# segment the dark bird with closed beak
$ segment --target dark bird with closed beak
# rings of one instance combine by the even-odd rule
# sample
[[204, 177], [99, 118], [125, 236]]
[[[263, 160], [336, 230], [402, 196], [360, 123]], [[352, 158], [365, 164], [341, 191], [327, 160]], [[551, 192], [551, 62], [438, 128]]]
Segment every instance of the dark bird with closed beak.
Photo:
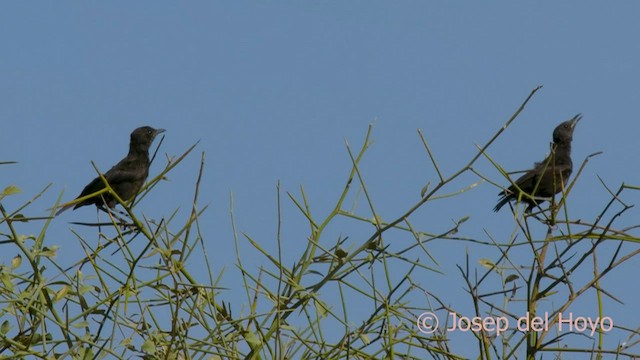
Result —
[[[126, 157], [119, 162], [103, 175], [113, 190], [122, 200], [127, 201], [133, 198], [141, 189], [149, 173], [150, 161], [148, 152], [151, 145], [156, 136], [166, 130], [162, 129], [155, 129], [149, 126], [146, 126], [135, 129], [131, 134], [129, 151]], [[56, 216], [73, 206], [74, 210], [80, 207], [93, 204], [99, 208], [104, 210], [105, 205], [112, 210], [118, 202], [111, 193], [105, 192], [100, 195], [89, 198], [77, 203], [72, 203], [61, 208], [56, 214]], [[76, 199], [78, 199], [99, 191], [105, 188], [104, 182], [99, 175], [85, 187]]]
[[[528, 213], [536, 206], [545, 200], [539, 198], [550, 198], [564, 189], [572, 172], [573, 166], [571, 158], [571, 144], [574, 130], [576, 125], [582, 117], [579, 113], [571, 119], [560, 124], [556, 127], [553, 133], [553, 142], [551, 153], [542, 162], [536, 163], [534, 168], [528, 171], [505, 190], [499, 193], [500, 199], [494, 210], [496, 213], [503, 206], [510, 201], [520, 199], [528, 205], [525, 211]], [[520, 190], [529, 195], [529, 196], [524, 195], [520, 196]]]

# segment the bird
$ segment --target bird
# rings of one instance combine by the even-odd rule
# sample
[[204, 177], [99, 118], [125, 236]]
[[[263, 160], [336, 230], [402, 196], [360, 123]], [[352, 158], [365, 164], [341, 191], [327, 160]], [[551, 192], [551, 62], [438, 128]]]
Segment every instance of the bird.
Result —
[[[571, 146], [574, 130], [577, 124], [582, 118], [581, 114], [577, 114], [572, 118], [558, 125], [553, 132], [553, 143], [551, 147], [551, 153], [541, 162], [535, 163], [534, 168], [529, 170], [505, 190], [499, 193], [499, 200], [493, 211], [497, 212], [506, 204], [510, 201], [520, 199], [528, 205], [525, 212], [530, 213], [534, 207], [545, 201], [539, 198], [549, 198], [560, 192], [566, 185], [573, 169], [573, 164], [571, 158]], [[520, 190], [530, 196], [520, 196]]]
[[[122, 200], [127, 201], [133, 198], [141, 189], [149, 173], [150, 161], [148, 152], [151, 145], [158, 134], [165, 132], [165, 129], [155, 129], [149, 126], [144, 126], [136, 129], [131, 133], [130, 138], [129, 152], [124, 158], [103, 175], [109, 184], [111, 188]], [[105, 205], [111, 210], [117, 205], [117, 201], [111, 193], [107, 192], [86, 199], [76, 203], [75, 200], [64, 206], [56, 213], [56, 216], [73, 206], [74, 210], [80, 207], [93, 204], [100, 209], [105, 210]], [[88, 196], [105, 188], [104, 180], [99, 176], [86, 185], [76, 200]]]

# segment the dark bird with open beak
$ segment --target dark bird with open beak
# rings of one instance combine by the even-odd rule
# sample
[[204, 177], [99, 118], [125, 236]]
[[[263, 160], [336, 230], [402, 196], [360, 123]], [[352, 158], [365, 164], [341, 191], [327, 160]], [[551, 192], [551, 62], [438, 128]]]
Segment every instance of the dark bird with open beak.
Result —
[[[494, 210], [496, 213], [503, 206], [510, 201], [519, 199], [528, 205], [525, 211], [528, 213], [536, 206], [545, 200], [539, 198], [549, 198], [562, 191], [565, 187], [572, 172], [573, 166], [571, 158], [571, 146], [573, 134], [576, 125], [582, 117], [580, 113], [571, 119], [560, 124], [556, 127], [553, 133], [553, 142], [551, 152], [542, 162], [536, 163], [534, 168], [528, 171], [505, 190], [499, 193], [500, 199]], [[529, 195], [524, 195], [520, 196], [520, 190]]]

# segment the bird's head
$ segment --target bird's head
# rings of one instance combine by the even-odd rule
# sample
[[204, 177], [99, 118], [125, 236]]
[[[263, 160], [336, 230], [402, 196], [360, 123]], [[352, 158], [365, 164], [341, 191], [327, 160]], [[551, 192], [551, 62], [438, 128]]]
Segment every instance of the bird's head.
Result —
[[582, 117], [582, 114], [576, 114], [573, 118], [558, 125], [555, 129], [553, 133], [553, 143], [569, 143], [572, 141], [572, 137], [575, 127]]
[[135, 144], [143, 147], [148, 149], [151, 145], [156, 136], [161, 133], [166, 131], [163, 129], [155, 129], [149, 126], [144, 126], [136, 129], [131, 133], [131, 144]]

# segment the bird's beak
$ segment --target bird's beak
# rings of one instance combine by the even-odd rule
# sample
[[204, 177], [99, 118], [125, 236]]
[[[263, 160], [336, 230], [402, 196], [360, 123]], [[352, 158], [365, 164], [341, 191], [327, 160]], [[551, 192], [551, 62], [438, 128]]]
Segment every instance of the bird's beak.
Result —
[[582, 116], [581, 114], [577, 114], [570, 120], [571, 122], [571, 128], [573, 129], [582, 118]]
[[156, 136], [157, 135], [166, 131], [165, 129], [159, 128], [161, 129], [156, 129], [155, 132]]

